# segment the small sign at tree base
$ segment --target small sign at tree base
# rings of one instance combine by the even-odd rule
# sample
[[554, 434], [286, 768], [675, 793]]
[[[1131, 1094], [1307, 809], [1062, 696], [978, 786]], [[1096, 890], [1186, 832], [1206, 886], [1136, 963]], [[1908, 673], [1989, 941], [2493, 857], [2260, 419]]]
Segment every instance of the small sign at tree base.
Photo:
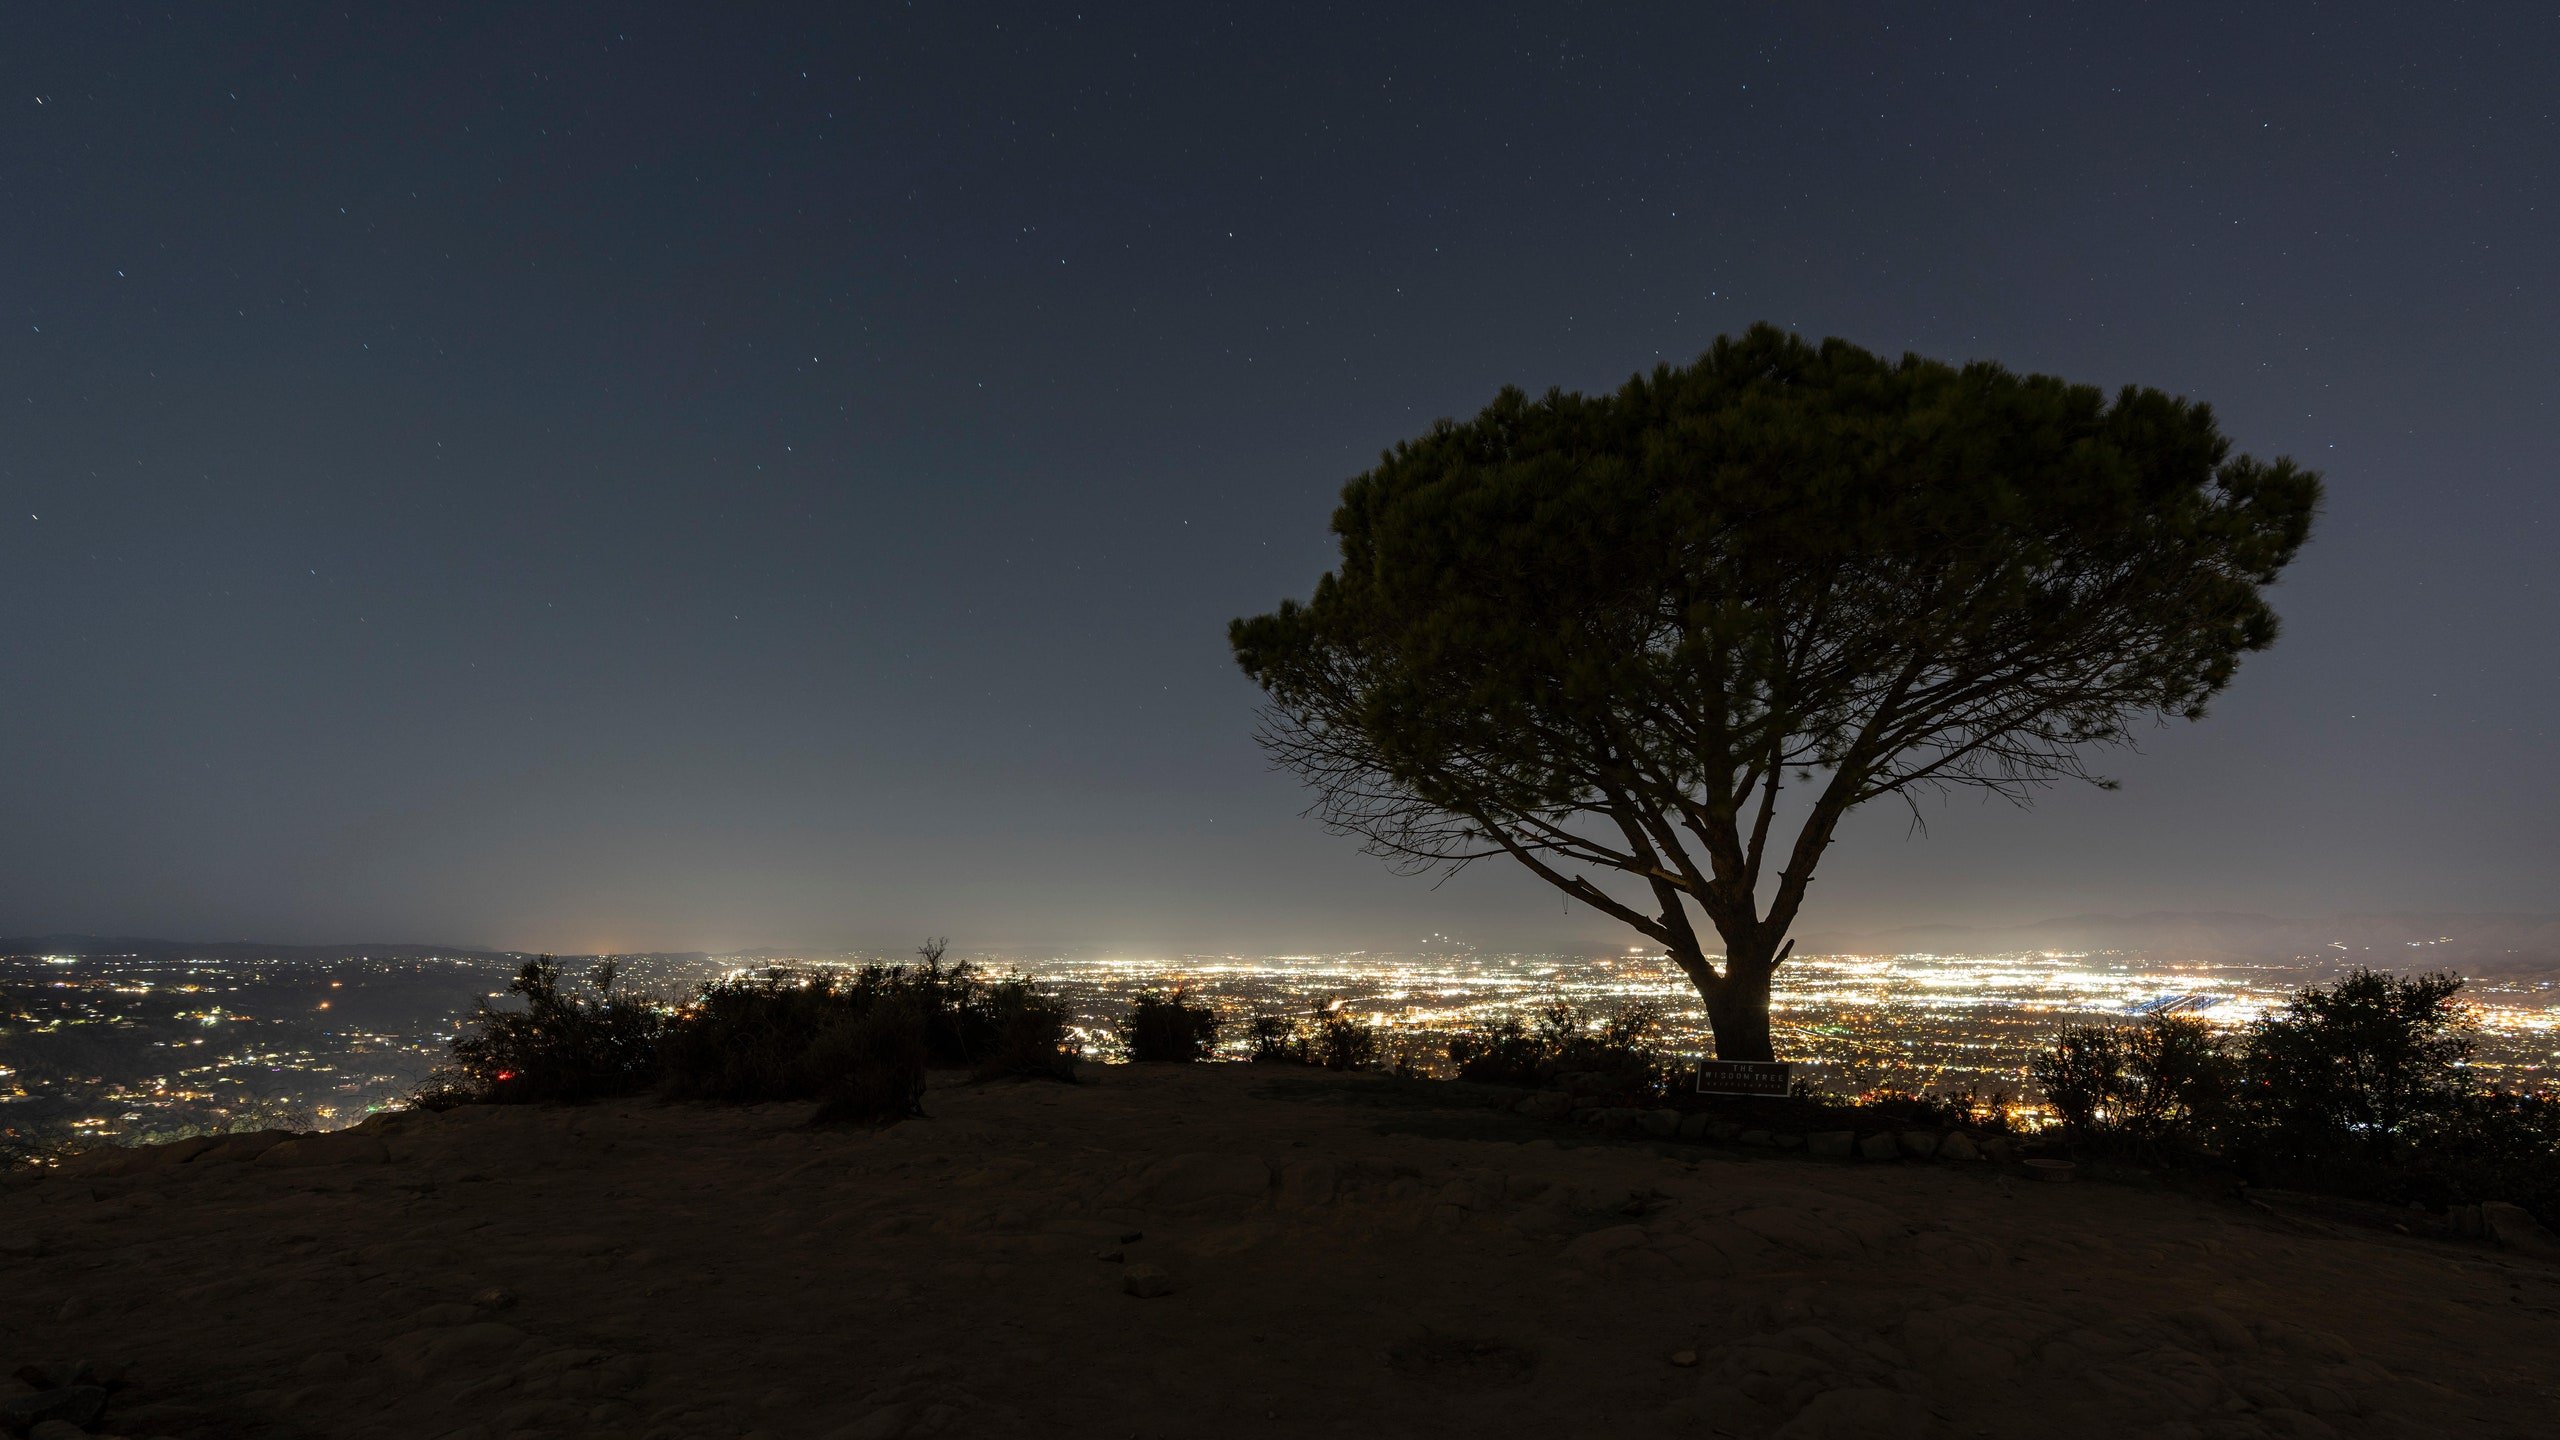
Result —
[[1783, 1098], [1789, 1094], [1791, 1064], [1784, 1062], [1731, 1061], [1704, 1059], [1699, 1062], [1697, 1089], [1699, 1093]]

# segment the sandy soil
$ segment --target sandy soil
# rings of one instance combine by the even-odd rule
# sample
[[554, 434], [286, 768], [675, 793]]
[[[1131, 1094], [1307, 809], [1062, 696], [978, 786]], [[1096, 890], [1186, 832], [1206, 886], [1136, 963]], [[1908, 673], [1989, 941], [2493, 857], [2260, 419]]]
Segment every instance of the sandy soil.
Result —
[[[2234, 1202], [2100, 1184], [2036, 1185], [1987, 1165], [1865, 1164], [1592, 1137], [1382, 1079], [1226, 1067], [1089, 1069], [1086, 1085], [937, 1086], [928, 1119], [877, 1132], [809, 1129], [798, 1107], [727, 1110], [639, 1103], [404, 1116], [238, 1160], [239, 1146], [115, 1177], [54, 1176], [0, 1195], [0, 1363], [86, 1357], [130, 1368], [101, 1430], [120, 1434], [437, 1437], [1360, 1436], [2549, 1436], [2560, 1432], [2560, 1267], [2484, 1249], [2377, 1233], [2319, 1234]], [[1126, 1294], [1138, 1266], [1161, 1269], [1170, 1294]]]

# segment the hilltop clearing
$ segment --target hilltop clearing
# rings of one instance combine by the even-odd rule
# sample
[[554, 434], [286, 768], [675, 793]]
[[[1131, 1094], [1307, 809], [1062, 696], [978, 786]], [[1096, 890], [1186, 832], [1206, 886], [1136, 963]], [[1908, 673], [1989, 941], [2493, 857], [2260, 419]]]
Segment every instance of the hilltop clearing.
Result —
[[1484, 1108], [1462, 1089], [1271, 1066], [1088, 1067], [1086, 1084], [936, 1085], [925, 1118], [882, 1130], [809, 1128], [805, 1106], [728, 1109], [631, 1101], [577, 1108], [481, 1107], [397, 1116], [327, 1136], [164, 1146], [121, 1175], [54, 1175], [0, 1192], [0, 1361], [87, 1360], [125, 1372], [97, 1432], [138, 1436], [520, 1437], [1283, 1436], [2544, 1436], [2559, 1400], [2560, 1266], [2510, 1253], [2376, 1232], [2323, 1232], [2240, 1203], [2100, 1184], [2038, 1185], [1991, 1165], [1839, 1163], [1704, 1146], [1609, 1139]]

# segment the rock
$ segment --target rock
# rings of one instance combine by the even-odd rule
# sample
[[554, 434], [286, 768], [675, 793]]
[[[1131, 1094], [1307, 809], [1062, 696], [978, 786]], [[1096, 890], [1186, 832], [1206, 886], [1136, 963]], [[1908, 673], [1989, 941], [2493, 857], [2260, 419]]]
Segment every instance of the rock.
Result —
[[489, 1362], [506, 1353], [526, 1338], [522, 1331], [493, 1321], [418, 1330], [394, 1337], [382, 1345], [383, 1358], [398, 1371], [415, 1379], [457, 1368], [484, 1369]]
[[21, 1365], [13, 1372], [17, 1379], [38, 1390], [48, 1390], [95, 1382], [89, 1361], [49, 1361]]
[[1739, 1141], [1743, 1145], [1767, 1148], [1775, 1146], [1775, 1137], [1771, 1131], [1764, 1129], [1751, 1129], [1740, 1132]]
[[1525, 1096], [1513, 1106], [1515, 1112], [1529, 1118], [1543, 1120], [1561, 1120], [1573, 1109], [1572, 1097], [1560, 1091], [1546, 1091]]
[[2523, 1207], [2508, 1202], [2484, 1202], [2478, 1208], [2482, 1233], [2501, 1247], [2547, 1258], [2560, 1258], [2560, 1238], [2544, 1227]]
[[2009, 1164], [2014, 1159], [2014, 1148], [2008, 1139], [1998, 1136], [1990, 1136], [1979, 1140], [1979, 1148], [1984, 1159], [1997, 1164]]
[[1097, 1252], [1095, 1258], [1100, 1261], [1107, 1263], [1125, 1263], [1126, 1258], [1125, 1253], [1122, 1249], [1115, 1247], [1101, 1250]]
[[18, 1397], [0, 1405], [0, 1424], [13, 1431], [25, 1431], [44, 1421], [60, 1421], [82, 1429], [95, 1422], [104, 1410], [109, 1394], [103, 1386], [76, 1384]]
[[1138, 1298], [1155, 1298], [1172, 1294], [1173, 1285], [1169, 1274], [1160, 1267], [1149, 1264], [1135, 1264], [1127, 1267], [1123, 1277], [1123, 1294]]
[[1773, 1440], [1898, 1440], [1925, 1436], [1930, 1428], [1928, 1408], [1919, 1397], [1878, 1388], [1840, 1388], [1818, 1394], [1786, 1424], [1774, 1432]]
[[103, 1178], [127, 1174], [134, 1166], [134, 1153], [123, 1148], [110, 1146], [76, 1153], [62, 1160], [55, 1168], [55, 1174], [73, 1178]]
[[196, 1136], [172, 1142], [164, 1146], [156, 1147], [161, 1163], [172, 1166], [187, 1164], [220, 1145], [222, 1136]]
[[1121, 1245], [1129, 1245], [1141, 1242], [1145, 1237], [1142, 1231], [1131, 1230], [1118, 1235], [1117, 1240]]
[[1669, 1139], [1675, 1136], [1680, 1128], [1682, 1118], [1678, 1112], [1670, 1109], [1652, 1109], [1641, 1112], [1637, 1123], [1644, 1133], [1655, 1138]]
[[1338, 1170], [1332, 1162], [1317, 1160], [1293, 1160], [1282, 1165], [1279, 1181], [1279, 1197], [1283, 1204], [1301, 1207], [1316, 1207], [1331, 1203], [1336, 1196], [1338, 1185]]
[[617, 1354], [597, 1368], [599, 1389], [608, 1394], [624, 1395], [640, 1389], [647, 1379], [648, 1363], [644, 1356], [632, 1354]]
[[837, 1440], [892, 1440], [906, 1433], [920, 1407], [914, 1402], [901, 1402], [886, 1406], [872, 1412], [844, 1429], [835, 1432]]
[[291, 1138], [290, 1132], [279, 1130], [262, 1130], [249, 1132], [236, 1132], [221, 1137], [218, 1144], [200, 1154], [189, 1163], [198, 1166], [250, 1162], [269, 1149]]
[[1710, 1117], [1702, 1113], [1693, 1113], [1682, 1118], [1678, 1128], [1678, 1136], [1681, 1140], [1696, 1142], [1704, 1139], [1712, 1122]]
[[517, 1372], [520, 1378], [555, 1377], [596, 1366], [611, 1358], [609, 1352], [589, 1347], [571, 1346], [547, 1352], [525, 1363]]
[[89, 1432], [66, 1420], [52, 1419], [39, 1422], [28, 1431], [28, 1440], [90, 1440]]
[[1949, 1133], [1939, 1144], [1938, 1153], [1940, 1158], [1951, 1161], [1964, 1162], [1979, 1161], [1981, 1153], [1970, 1136], [1962, 1131]]
[[1815, 1132], [1807, 1136], [1807, 1149], [1813, 1155], [1830, 1158], [1850, 1158], [1855, 1154], [1857, 1137], [1854, 1132], [1848, 1131]]
[[352, 1365], [349, 1357], [342, 1351], [330, 1350], [313, 1353], [298, 1367], [297, 1374], [305, 1379], [320, 1381], [336, 1379], [350, 1372]]
[[1894, 1159], [1900, 1152], [1900, 1146], [1894, 1135], [1886, 1132], [1867, 1136], [1858, 1142], [1858, 1152], [1863, 1158], [1873, 1161]]
[[1784, 1131], [1775, 1133], [1772, 1143], [1776, 1149], [1791, 1151], [1805, 1149], [1806, 1143], [1805, 1136], [1797, 1132]]
[[471, 1303], [482, 1308], [492, 1310], [503, 1310], [514, 1307], [519, 1298], [515, 1291], [502, 1286], [490, 1286], [474, 1294]]
[[1461, 1176], [1446, 1182], [1433, 1195], [1433, 1204], [1461, 1211], [1479, 1211], [1493, 1209], [1500, 1199], [1498, 1182], [1484, 1176]]
[[152, 1403], [128, 1410], [120, 1409], [117, 1424], [130, 1435], [140, 1436], [160, 1436], [188, 1434], [218, 1423], [211, 1414], [193, 1407], [169, 1403]]
[[1728, 1120], [1711, 1120], [1706, 1128], [1706, 1136], [1711, 1142], [1728, 1144], [1737, 1143], [1746, 1130], [1740, 1123]]
[[1939, 1150], [1940, 1138], [1936, 1131], [1915, 1129], [1900, 1132], [1899, 1143], [1904, 1154], [1916, 1158], [1931, 1158]]
[[2259, 1352], [2260, 1343], [2248, 1326], [2226, 1311], [2208, 1306], [2199, 1306], [2173, 1313], [2169, 1318], [2187, 1329], [2200, 1345], [2211, 1350], [2233, 1355], [2250, 1355]]
[[1668, 1357], [1669, 1363], [1676, 1367], [1687, 1368], [1696, 1366], [1699, 1360], [1698, 1353], [1691, 1349], [1683, 1349], [1672, 1352]]
[[314, 1134], [290, 1138], [265, 1148], [254, 1156], [252, 1163], [262, 1166], [287, 1167], [345, 1164], [381, 1164], [389, 1162], [389, 1151], [382, 1141], [372, 1136], [343, 1132], [332, 1134]]
[[1641, 1226], [1629, 1224], [1609, 1227], [1578, 1236], [1563, 1247], [1559, 1257], [1566, 1264], [1576, 1266], [1590, 1265], [1623, 1251], [1641, 1247], [1648, 1243], [1648, 1234]]
[[1257, 1155], [1196, 1152], [1172, 1156], [1149, 1165], [1125, 1190], [1119, 1201], [1176, 1206], [1239, 1204], [1262, 1200], [1274, 1181], [1273, 1168]]

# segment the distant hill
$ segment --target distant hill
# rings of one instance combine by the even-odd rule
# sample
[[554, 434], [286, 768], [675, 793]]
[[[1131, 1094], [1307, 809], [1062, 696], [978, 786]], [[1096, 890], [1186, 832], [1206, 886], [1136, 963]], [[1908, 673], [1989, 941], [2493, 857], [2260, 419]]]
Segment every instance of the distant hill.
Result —
[[341, 960], [362, 956], [391, 959], [408, 959], [434, 957], [497, 960], [510, 958], [511, 953], [461, 946], [394, 944], [290, 945], [249, 941], [198, 941], [68, 934], [0, 937], [0, 955], [140, 956], [149, 958], [276, 959], [315, 961]]
[[2335, 966], [2361, 965], [2397, 971], [2449, 969], [2476, 976], [2526, 976], [2560, 971], [2560, 914], [2505, 914], [2394, 913], [2295, 918], [2224, 912], [2151, 912], [2129, 915], [2075, 915], [2005, 926], [1930, 925], [1808, 935], [1801, 948], [1810, 953], [1910, 952], [1983, 953], [2041, 949], [2138, 951], [2160, 960], [2228, 963], [2298, 963]]
[[[248, 941], [200, 941], [62, 934], [0, 937], [0, 955], [138, 956], [155, 959], [188, 958], [243, 960], [341, 961], [361, 957], [380, 959], [415, 959], [436, 958], [512, 962], [525, 958], [533, 952], [503, 951], [467, 946], [402, 943], [358, 943], [327, 945], [295, 945]], [[640, 958], [674, 961], [699, 961], [708, 957], [696, 952], [654, 952]], [[562, 956], [566, 961], [593, 957]]]

